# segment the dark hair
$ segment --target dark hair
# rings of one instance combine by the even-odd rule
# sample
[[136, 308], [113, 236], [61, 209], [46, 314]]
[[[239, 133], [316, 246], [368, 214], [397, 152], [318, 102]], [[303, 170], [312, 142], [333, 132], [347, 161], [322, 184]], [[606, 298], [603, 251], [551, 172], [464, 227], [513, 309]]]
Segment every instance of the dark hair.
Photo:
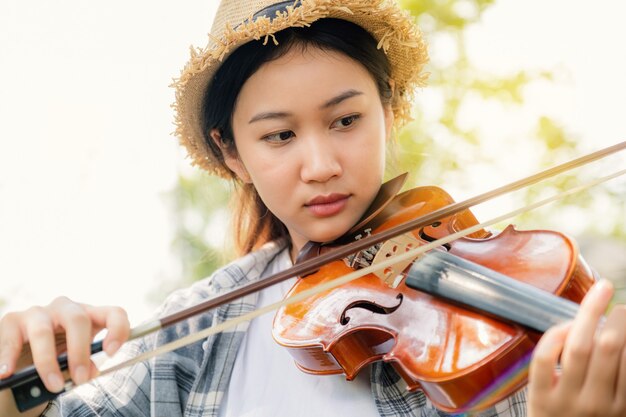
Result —
[[[220, 133], [223, 145], [229, 151], [235, 151], [235, 145], [232, 124], [232, 116], [235, 104], [240, 91], [246, 80], [265, 63], [280, 58], [295, 46], [303, 48], [312, 47], [342, 53], [363, 65], [375, 81], [383, 105], [390, 104], [392, 99], [391, 76], [391, 67], [385, 53], [377, 47], [377, 42], [366, 30], [355, 24], [344, 20], [327, 18], [318, 20], [307, 27], [291, 27], [274, 34], [275, 42], [270, 38], [265, 45], [263, 39], [246, 43], [234, 51], [219, 68], [209, 86], [203, 101], [202, 126], [207, 145], [220, 162], [224, 164], [224, 156], [220, 147], [216, 145], [210, 136], [211, 130], [216, 129]], [[247, 253], [268, 241], [287, 236], [286, 228], [266, 207], [251, 184], [243, 184], [234, 197], [234, 226], [236, 249], [240, 254]], [[232, 179], [236, 179], [235, 173], [231, 173]]]

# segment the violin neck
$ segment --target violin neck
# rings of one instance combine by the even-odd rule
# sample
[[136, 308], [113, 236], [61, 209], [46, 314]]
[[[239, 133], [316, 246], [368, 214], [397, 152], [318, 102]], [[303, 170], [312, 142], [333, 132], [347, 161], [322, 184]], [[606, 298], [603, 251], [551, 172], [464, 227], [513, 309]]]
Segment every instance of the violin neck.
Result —
[[543, 332], [554, 325], [573, 319], [578, 311], [578, 304], [475, 263], [443, 251], [432, 251], [415, 261], [408, 271], [406, 282], [407, 286], [430, 294], [434, 296], [445, 298], [473, 309]]

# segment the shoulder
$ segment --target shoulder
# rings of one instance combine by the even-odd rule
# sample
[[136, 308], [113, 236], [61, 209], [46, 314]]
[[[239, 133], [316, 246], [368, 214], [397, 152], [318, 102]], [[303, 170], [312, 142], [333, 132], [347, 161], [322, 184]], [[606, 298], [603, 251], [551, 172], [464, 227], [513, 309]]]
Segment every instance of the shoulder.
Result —
[[[170, 294], [164, 302], [156, 311], [154, 315], [155, 319], [160, 319], [201, 303], [233, 288], [258, 279], [266, 268], [285, 248], [277, 243], [272, 243], [265, 246], [232, 262], [217, 270], [208, 277], [199, 281], [188, 287], [180, 289]], [[243, 299], [239, 299], [232, 303], [199, 314], [166, 327], [143, 338], [141, 342], [141, 349], [153, 349], [160, 346], [210, 327], [216, 323], [223, 321], [227, 318], [246, 309], [251, 309], [255, 308], [255, 302], [250, 302]], [[180, 363], [190, 359], [194, 362], [201, 361], [204, 354], [202, 343], [198, 342], [177, 350], [175, 355], [160, 358], [157, 363]]]
[[243, 256], [218, 269], [209, 276], [185, 288], [178, 289], [169, 295], [161, 306], [157, 310], [156, 315], [160, 316], [178, 311], [182, 309], [199, 303], [211, 297], [258, 279], [272, 262], [276, 259], [278, 255], [288, 249], [283, 241], [273, 242], [266, 244], [259, 249]]

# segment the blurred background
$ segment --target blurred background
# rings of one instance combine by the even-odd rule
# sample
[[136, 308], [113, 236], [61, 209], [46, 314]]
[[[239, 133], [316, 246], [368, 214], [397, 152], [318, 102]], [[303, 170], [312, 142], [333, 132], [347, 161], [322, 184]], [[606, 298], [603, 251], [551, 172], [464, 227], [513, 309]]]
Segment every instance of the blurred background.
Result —
[[[129, 311], [132, 323], [143, 321], [168, 292], [206, 275], [229, 258], [229, 243], [224, 241], [229, 185], [193, 169], [172, 135], [173, 90], [168, 87], [188, 58], [190, 45], [204, 46], [217, 1], [110, 1], [102, 3], [66, 0], [56, 2], [3, 0], [0, 4], [0, 298], [0, 313], [46, 302], [61, 294], [86, 303], [121, 305]], [[430, 45], [429, 87], [417, 92], [414, 121], [397, 135], [397, 155], [388, 174], [410, 171], [410, 186], [435, 184], [447, 190], [457, 201], [600, 148], [626, 140], [624, 114], [626, 91], [626, 29], [622, 21], [626, 6], [622, 0], [601, 0], [591, 3], [580, 0], [465, 0], [402, 0], [402, 4], [415, 15]], [[621, 178], [510, 221], [521, 229], [552, 228], [572, 235], [593, 267], [621, 288], [618, 297], [626, 301], [626, 179]], [[567, 187], [626, 167], [626, 155], [618, 155], [474, 209], [474, 213], [484, 220]]]

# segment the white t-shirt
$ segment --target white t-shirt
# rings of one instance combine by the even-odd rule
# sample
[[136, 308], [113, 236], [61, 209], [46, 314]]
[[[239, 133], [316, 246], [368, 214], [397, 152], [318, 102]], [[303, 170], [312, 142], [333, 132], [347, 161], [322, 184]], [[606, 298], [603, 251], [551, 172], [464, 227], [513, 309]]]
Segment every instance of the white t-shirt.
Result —
[[[219, 417], [267, 417], [288, 416], [311, 417], [328, 416], [357, 417], [379, 417], [370, 388], [369, 375], [369, 368], [363, 369], [354, 381], [347, 381], [344, 375], [313, 375], [305, 373], [297, 368], [289, 352], [274, 341], [271, 332], [274, 313], [270, 312], [253, 320], [238, 352], [229, 386], [219, 413]], [[262, 290], [259, 295], [259, 307], [281, 300], [295, 282], [295, 278]], [[291, 266], [289, 252], [285, 249], [263, 275], [268, 276]]]

